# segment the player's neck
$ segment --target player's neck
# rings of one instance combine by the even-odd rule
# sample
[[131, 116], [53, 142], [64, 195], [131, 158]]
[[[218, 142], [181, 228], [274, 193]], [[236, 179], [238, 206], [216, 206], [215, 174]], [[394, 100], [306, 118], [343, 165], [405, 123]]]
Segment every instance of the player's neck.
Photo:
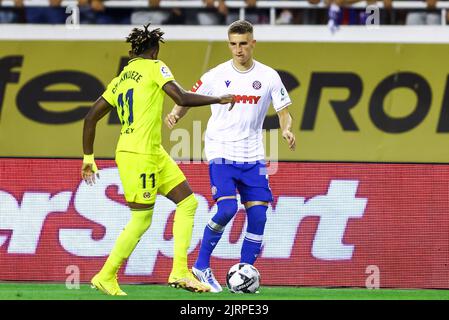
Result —
[[251, 57], [250, 59], [243, 64], [242, 64], [238, 62], [233, 59], [233, 64], [236, 69], [240, 71], [246, 71], [252, 68], [254, 63], [253, 59]]
[[148, 52], [146, 52], [141, 54], [136, 57], [138, 57], [151, 60], [157, 60], [157, 54], [152, 51]]

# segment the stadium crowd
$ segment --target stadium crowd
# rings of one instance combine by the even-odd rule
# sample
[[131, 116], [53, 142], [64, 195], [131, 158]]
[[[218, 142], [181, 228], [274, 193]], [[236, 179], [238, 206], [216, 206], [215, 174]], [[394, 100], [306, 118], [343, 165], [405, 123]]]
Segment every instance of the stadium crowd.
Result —
[[[202, 8], [171, 8], [161, 7], [161, 0], [148, 0], [148, 8], [122, 7], [118, 8], [105, 6], [106, 0], [78, 0], [79, 15], [81, 24], [144, 24], [151, 20], [153, 24], [170, 25], [226, 25], [238, 19], [240, 9], [228, 7], [233, 0], [203, 0]], [[358, 25], [365, 24], [367, 14], [364, 9], [351, 7], [351, 5], [363, 0], [306, 0], [313, 6], [309, 8], [280, 8], [276, 10], [276, 24], [300, 24], [311, 25], [328, 24], [332, 27], [340, 25]], [[62, 4], [62, 0], [48, 0], [49, 5], [44, 7], [25, 5], [23, 0], [14, 0], [14, 6], [5, 7], [0, 0], [0, 23], [31, 23], [62, 24], [66, 22], [69, 13]], [[417, 0], [427, 2], [427, 9], [393, 9], [392, 3], [405, 0], [367, 0], [368, 4], [383, 3], [384, 9], [380, 11], [380, 23], [398, 25], [440, 25], [442, 21], [440, 12], [436, 8], [437, 2], [447, 0]], [[269, 24], [269, 8], [257, 8], [257, 0], [244, 0], [246, 6], [245, 11], [245, 19], [254, 24]], [[322, 2], [326, 6], [316, 6]]]

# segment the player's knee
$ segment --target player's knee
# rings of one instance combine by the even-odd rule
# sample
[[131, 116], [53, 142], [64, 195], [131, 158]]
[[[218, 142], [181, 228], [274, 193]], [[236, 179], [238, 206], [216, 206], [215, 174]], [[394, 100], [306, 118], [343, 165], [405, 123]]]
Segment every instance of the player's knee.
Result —
[[224, 199], [226, 200], [219, 201], [217, 205], [218, 205], [218, 210], [221, 211], [224, 216], [230, 219], [232, 219], [237, 212], [238, 211], [238, 207], [237, 200], [235, 199]]
[[198, 206], [198, 201], [194, 194], [193, 193], [181, 201], [177, 204], [178, 209], [180, 209], [187, 214], [193, 216], [195, 213]]
[[149, 209], [147, 210], [132, 210], [132, 215], [131, 220], [126, 227], [129, 231], [139, 238], [147, 231], [150, 226], [152, 221], [153, 209]]
[[238, 210], [237, 200], [235, 199], [225, 199], [217, 202], [218, 210], [214, 217], [212, 219], [214, 222], [220, 225], [224, 226], [234, 217]]

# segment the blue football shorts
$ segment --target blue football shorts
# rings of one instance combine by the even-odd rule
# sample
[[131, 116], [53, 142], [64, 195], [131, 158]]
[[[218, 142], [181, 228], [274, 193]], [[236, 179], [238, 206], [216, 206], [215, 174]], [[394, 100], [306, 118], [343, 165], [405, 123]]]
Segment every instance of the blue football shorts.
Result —
[[214, 200], [224, 196], [235, 196], [237, 189], [240, 195], [242, 204], [248, 201], [260, 201], [269, 202], [273, 201], [272, 193], [269, 184], [265, 161], [262, 160], [253, 162], [240, 162], [232, 161], [220, 158], [209, 161], [209, 171], [212, 195]]

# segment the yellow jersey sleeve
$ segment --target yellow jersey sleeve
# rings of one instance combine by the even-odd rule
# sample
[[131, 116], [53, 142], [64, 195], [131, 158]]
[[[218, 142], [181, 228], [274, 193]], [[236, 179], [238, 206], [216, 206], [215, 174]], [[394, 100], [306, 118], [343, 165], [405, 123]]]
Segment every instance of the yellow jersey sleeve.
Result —
[[173, 75], [168, 67], [165, 63], [160, 60], [156, 61], [154, 71], [153, 69], [154, 75], [153, 73], [154, 80], [159, 87], [162, 88], [167, 82], [175, 80]]

